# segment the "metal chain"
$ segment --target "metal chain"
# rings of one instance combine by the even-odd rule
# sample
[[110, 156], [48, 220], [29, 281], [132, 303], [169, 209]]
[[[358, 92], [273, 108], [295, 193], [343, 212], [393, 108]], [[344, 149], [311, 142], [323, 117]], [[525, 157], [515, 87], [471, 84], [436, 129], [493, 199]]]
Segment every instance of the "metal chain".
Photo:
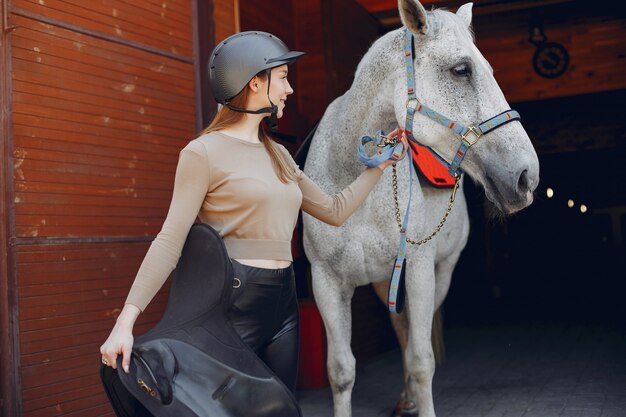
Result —
[[[434, 230], [430, 235], [419, 241], [417, 241], [407, 238], [407, 242], [419, 246], [431, 240], [441, 229], [445, 223], [454, 203], [460, 180], [460, 176], [455, 177], [455, 183], [449, 200], [448, 205], [443, 217]], [[397, 174], [396, 165], [395, 162], [392, 166], [392, 185], [396, 219], [399, 229], [402, 230], [402, 223], [398, 200], [398, 193]]]

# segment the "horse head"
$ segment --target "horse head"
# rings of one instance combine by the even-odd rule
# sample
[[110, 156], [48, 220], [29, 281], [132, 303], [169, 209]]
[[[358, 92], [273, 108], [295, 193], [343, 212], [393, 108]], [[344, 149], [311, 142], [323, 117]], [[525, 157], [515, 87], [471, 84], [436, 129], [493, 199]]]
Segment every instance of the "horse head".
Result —
[[[442, 115], [465, 126], [476, 126], [510, 108], [494, 77], [492, 68], [475, 45], [471, 26], [472, 14], [472, 3], [460, 7], [456, 14], [443, 10], [426, 11], [417, 0], [399, 0], [400, 17], [405, 26], [413, 35], [414, 52], [413, 60], [416, 97], [420, 102]], [[516, 120], [477, 138], [473, 136], [470, 140], [472, 144], [462, 162], [462, 169], [485, 189], [486, 196], [502, 213], [509, 214], [520, 210], [531, 204], [539, 179], [539, 165], [537, 155], [527, 134], [520, 122]], [[458, 133], [435, 120], [415, 113], [412, 126], [405, 126], [421, 144], [432, 147], [444, 160], [452, 162], [462, 140]], [[407, 113], [407, 75], [395, 77], [398, 81], [394, 87], [394, 110], [397, 120], [403, 124]]]

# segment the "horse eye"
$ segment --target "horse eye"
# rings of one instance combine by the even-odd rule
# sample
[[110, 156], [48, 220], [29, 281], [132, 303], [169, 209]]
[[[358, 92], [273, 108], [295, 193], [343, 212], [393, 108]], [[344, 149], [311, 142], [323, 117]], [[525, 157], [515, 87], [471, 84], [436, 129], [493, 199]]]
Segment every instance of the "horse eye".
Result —
[[459, 77], [468, 77], [472, 74], [470, 66], [466, 64], [461, 64], [456, 66], [451, 69], [452, 74]]

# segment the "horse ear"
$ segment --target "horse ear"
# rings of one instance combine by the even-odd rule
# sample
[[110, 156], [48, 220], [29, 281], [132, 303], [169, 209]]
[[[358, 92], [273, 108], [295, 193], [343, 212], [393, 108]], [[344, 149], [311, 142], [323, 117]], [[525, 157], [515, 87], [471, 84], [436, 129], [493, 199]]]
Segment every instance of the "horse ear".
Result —
[[456, 13], [456, 15], [460, 17], [465, 23], [468, 27], [471, 26], [472, 16], [472, 9], [473, 3], [470, 2], [463, 5], [459, 7]]
[[398, 8], [402, 23], [414, 34], [418, 34], [420, 33], [425, 35], [427, 32], [427, 24], [426, 11], [419, 1], [413, 0], [398, 0]]

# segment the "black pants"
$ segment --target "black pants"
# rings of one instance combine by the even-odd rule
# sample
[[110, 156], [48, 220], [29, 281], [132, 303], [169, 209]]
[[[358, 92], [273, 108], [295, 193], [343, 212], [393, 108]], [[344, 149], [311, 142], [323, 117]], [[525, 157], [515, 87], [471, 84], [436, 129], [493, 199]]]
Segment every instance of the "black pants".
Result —
[[235, 277], [240, 277], [244, 284], [241, 289], [235, 290], [234, 301], [229, 314], [229, 318], [233, 326], [242, 338], [291, 391], [295, 392], [298, 368], [299, 334], [299, 318], [293, 266], [281, 269], [266, 269], [243, 265], [233, 260]]

